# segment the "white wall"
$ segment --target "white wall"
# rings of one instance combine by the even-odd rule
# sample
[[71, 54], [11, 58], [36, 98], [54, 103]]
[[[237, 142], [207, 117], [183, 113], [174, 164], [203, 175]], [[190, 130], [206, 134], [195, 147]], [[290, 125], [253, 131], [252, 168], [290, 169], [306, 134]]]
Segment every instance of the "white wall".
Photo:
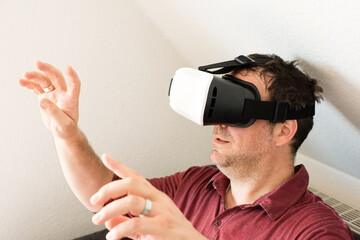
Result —
[[360, 6], [357, 0], [340, 1], [236, 0], [223, 1], [207, 0], [151, 0], [122, 1], [78, 0], [49, 1], [43, 0], [2, 0], [0, 4], [0, 182], [1, 195], [0, 239], [69, 239], [98, 229], [91, 224], [91, 215], [77, 201], [68, 188], [60, 170], [50, 134], [42, 125], [36, 97], [25, 89], [20, 88], [17, 83], [23, 72], [34, 69], [33, 62], [38, 59], [49, 62], [61, 69], [70, 64], [77, 70], [83, 83], [80, 101], [80, 125], [99, 154], [107, 152], [134, 168], [147, 177], [164, 175], [184, 169], [191, 165], [207, 165], [211, 142], [211, 129], [199, 127], [174, 113], [168, 106], [167, 92], [169, 81], [176, 69], [183, 66], [196, 66], [255, 52], [266, 53], [276, 53], [288, 60], [296, 58], [302, 59], [301, 66], [308, 72], [319, 79], [324, 88], [325, 102], [318, 106], [315, 121], [315, 128], [302, 148], [300, 157], [308, 162], [314, 159], [357, 178], [360, 174], [360, 131], [360, 80], [359, 56], [360, 50]]
[[72, 65], [78, 72], [83, 84], [80, 102], [80, 125], [99, 154], [107, 152], [140, 172], [147, 177], [160, 176], [186, 169], [190, 165], [200, 165], [207, 164], [211, 143], [211, 129], [198, 127], [179, 116], [169, 108], [167, 93], [170, 80], [176, 69], [187, 64], [176, 52], [170, 43], [164, 39], [132, 1], [68, 0], [57, 1], [35, 0], [27, 1], [9, 0], [0, 2], [0, 90], [0, 182], [1, 196], [0, 239], [69, 239], [98, 230], [91, 222], [91, 214], [80, 205], [70, 191], [62, 175], [50, 134], [42, 123], [38, 107], [38, 100], [34, 94], [18, 86], [17, 81], [25, 71], [35, 70], [33, 63], [38, 59], [49, 62], [63, 70], [66, 65]]

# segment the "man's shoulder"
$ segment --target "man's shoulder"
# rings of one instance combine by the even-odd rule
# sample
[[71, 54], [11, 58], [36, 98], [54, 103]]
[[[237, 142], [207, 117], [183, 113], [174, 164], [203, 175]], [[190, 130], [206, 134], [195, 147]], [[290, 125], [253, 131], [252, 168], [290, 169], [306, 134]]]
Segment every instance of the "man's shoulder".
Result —
[[335, 211], [334, 209], [333, 209], [325, 203], [324, 203], [320, 197], [314, 194], [310, 191], [306, 190], [303, 196], [299, 201], [294, 207], [295, 211], [302, 211], [308, 213], [306, 214], [308, 218], [320, 218], [325, 217], [335, 219], [342, 221], [342, 220]]
[[351, 232], [348, 227], [342, 218], [329, 206], [321, 200], [321, 198], [315, 195], [311, 191], [307, 190], [304, 195], [285, 215], [293, 219], [297, 219], [298, 223], [297, 227], [302, 230], [304, 235], [311, 236], [318, 236], [319, 233], [324, 232], [331, 232], [334, 234], [342, 234], [347, 235]]

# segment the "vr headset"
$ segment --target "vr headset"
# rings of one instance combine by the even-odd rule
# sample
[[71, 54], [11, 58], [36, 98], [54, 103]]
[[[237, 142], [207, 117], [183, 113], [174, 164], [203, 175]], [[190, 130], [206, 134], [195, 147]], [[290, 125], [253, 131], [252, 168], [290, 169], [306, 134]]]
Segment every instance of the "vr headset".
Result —
[[[170, 98], [170, 104], [171, 108], [181, 115], [200, 125], [217, 125], [221, 124], [244, 128], [250, 126], [258, 119], [268, 120], [277, 123], [284, 122], [289, 119], [299, 119], [311, 117], [315, 114], [315, 105], [308, 106], [302, 109], [296, 111], [290, 108], [288, 102], [278, 101], [262, 101], [257, 87], [253, 84], [225, 73], [229, 73], [236, 68], [243, 67], [260, 66], [265, 64], [272, 59], [268, 58], [252, 58], [241, 55], [233, 60], [213, 64], [199, 67], [199, 71], [191, 68], [181, 68], [177, 70], [175, 75], [171, 80], [168, 94]], [[220, 77], [214, 74], [226, 74]], [[208, 69], [219, 69], [212, 71]]]
[[[243, 67], [260, 66], [265, 64], [272, 59], [268, 58], [251, 58], [246, 56], [240, 55], [233, 60], [202, 66], [197, 70], [190, 68], [181, 68], [177, 70], [175, 75], [171, 80], [169, 89], [170, 105], [173, 110], [183, 116], [202, 126], [209, 125], [217, 125], [221, 124], [244, 128], [249, 126], [259, 119], [268, 120], [277, 123], [284, 122], [289, 119], [300, 119], [315, 116], [315, 104], [311, 105], [299, 110], [290, 109], [289, 103], [281, 101], [261, 101], [259, 92], [255, 85], [249, 82], [240, 79], [228, 74], [226, 74], [221, 77], [214, 75], [232, 72], [235, 68]], [[219, 69], [211, 71], [208, 69]]]

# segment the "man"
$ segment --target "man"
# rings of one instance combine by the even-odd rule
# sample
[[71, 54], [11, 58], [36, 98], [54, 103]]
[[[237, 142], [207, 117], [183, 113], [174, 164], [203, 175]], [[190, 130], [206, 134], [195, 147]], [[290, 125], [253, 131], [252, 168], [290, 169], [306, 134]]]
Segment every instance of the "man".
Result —
[[[137, 173], [107, 155], [102, 155], [103, 165], [77, 126], [78, 116], [78, 101], [80, 90], [79, 78], [71, 67], [67, 67], [68, 85], [59, 70], [48, 64], [38, 61], [36, 65], [40, 72], [26, 72], [19, 84], [32, 90], [39, 96], [42, 115], [45, 125], [52, 131], [56, 147], [65, 177], [71, 188], [80, 201], [90, 210], [96, 213], [92, 219], [95, 224], [105, 224], [110, 231], [106, 239], [119, 239], [123, 237], [158, 239], [353, 239], [350, 230], [331, 208], [327, 206], [317, 197], [307, 190], [308, 175], [304, 166], [294, 166], [294, 158], [298, 149], [307, 136], [313, 125], [313, 118], [287, 120], [279, 123], [259, 119], [249, 126], [243, 127], [221, 124], [214, 126], [214, 141], [210, 159], [217, 167], [192, 167], [186, 171], [163, 178], [146, 180]], [[321, 89], [315, 80], [300, 71], [293, 61], [289, 63], [274, 55], [249, 55], [254, 59], [267, 59], [266, 63], [255, 63], [233, 69], [231, 74], [237, 78], [255, 85], [263, 101], [286, 101], [292, 109], [300, 109], [319, 101]]]

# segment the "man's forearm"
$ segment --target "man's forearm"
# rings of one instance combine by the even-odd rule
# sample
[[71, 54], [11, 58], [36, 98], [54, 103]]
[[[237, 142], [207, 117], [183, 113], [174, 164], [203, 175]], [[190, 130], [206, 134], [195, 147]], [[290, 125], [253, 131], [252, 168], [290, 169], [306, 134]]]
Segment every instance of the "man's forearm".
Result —
[[88, 142], [84, 134], [78, 129], [73, 138], [65, 140], [60, 138], [54, 137], [54, 141], [64, 175], [71, 189], [83, 205], [90, 210], [96, 213], [100, 208], [90, 205], [90, 197], [102, 186], [111, 181], [113, 177], [113, 173], [105, 167]]

